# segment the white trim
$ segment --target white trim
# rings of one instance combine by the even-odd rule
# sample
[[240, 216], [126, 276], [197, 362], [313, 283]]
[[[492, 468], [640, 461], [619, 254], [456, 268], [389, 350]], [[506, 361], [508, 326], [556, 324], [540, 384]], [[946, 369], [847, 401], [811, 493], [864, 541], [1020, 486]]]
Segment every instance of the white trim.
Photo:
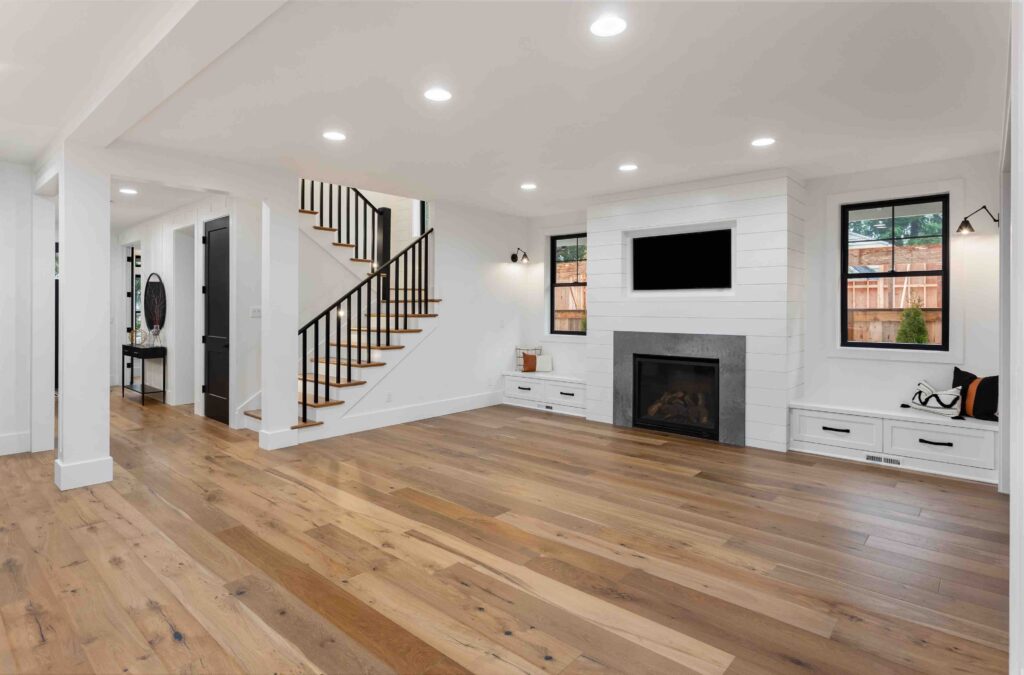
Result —
[[263, 429], [259, 430], [259, 446], [261, 450], [266, 450], [270, 451], [292, 447], [298, 444], [298, 430], [287, 428], [282, 430], [270, 431]]
[[111, 456], [107, 456], [73, 463], [65, 463], [57, 458], [54, 463], [55, 467], [54, 482], [61, 491], [98, 484], [109, 482], [113, 480], [113, 462]]
[[950, 258], [949, 280], [950, 288], [950, 305], [947, 309], [949, 321], [949, 351], [904, 350], [889, 348], [841, 347], [840, 310], [841, 306], [840, 269], [841, 253], [840, 230], [841, 208], [844, 204], [898, 199], [945, 193], [949, 195], [948, 227], [952, 230], [953, 224], [963, 211], [964, 182], [961, 178], [939, 181], [899, 186], [890, 186], [854, 192], [829, 195], [826, 201], [826, 282], [834, 288], [830, 314], [830, 342], [827, 353], [829, 358], [845, 358], [944, 364], [962, 364], [964, 348], [964, 306], [963, 299], [964, 265], [962, 247], [957, 246], [955, 232], [949, 234]]
[[0, 456], [23, 453], [29, 451], [31, 446], [30, 439], [30, 431], [20, 431], [0, 434]]

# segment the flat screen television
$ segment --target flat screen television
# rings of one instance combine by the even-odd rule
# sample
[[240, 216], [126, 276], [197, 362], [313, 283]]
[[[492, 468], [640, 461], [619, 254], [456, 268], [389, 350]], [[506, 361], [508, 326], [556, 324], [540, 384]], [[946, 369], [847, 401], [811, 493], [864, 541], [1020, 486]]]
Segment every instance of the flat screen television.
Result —
[[632, 260], [633, 289], [638, 291], [661, 290], [711, 289], [731, 289], [732, 256], [731, 229], [716, 230], [634, 238]]

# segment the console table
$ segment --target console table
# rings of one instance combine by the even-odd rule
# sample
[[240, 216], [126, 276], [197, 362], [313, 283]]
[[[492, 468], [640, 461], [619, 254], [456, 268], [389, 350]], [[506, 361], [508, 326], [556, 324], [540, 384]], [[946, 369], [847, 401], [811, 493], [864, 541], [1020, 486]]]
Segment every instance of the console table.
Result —
[[[146, 395], [165, 394], [165, 389], [146, 385], [145, 367], [147, 359], [160, 359], [162, 363], [162, 387], [166, 387], [166, 360], [167, 348], [162, 346], [154, 346], [148, 347], [140, 345], [124, 344], [122, 348], [121, 388], [123, 398], [126, 389], [139, 393], [141, 397], [141, 402], [144, 407]], [[141, 384], [134, 384], [135, 360], [141, 360], [142, 365], [141, 374]], [[126, 384], [125, 379], [126, 366], [123, 360], [127, 357], [131, 359], [126, 368], [132, 372], [131, 380]]]

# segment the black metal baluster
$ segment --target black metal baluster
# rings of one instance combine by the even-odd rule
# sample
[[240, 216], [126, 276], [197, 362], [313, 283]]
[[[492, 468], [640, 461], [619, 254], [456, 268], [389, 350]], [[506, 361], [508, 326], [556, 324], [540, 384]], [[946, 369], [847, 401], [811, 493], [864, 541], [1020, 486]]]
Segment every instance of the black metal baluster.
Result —
[[347, 187], [345, 192], [346, 234], [345, 243], [352, 243], [351, 224], [351, 206], [350, 202], [351, 188]]
[[329, 403], [330, 399], [330, 367], [331, 349], [330, 336], [331, 332], [330, 325], [330, 309], [328, 309], [325, 318], [325, 366], [324, 370], [325, 374], [324, 401]]
[[[385, 309], [387, 314], [391, 315], [391, 291], [392, 287], [391, 280], [391, 267], [388, 263], [381, 272], [386, 275], [386, 284]], [[386, 325], [386, 345], [391, 347], [391, 323], [390, 319]]]
[[403, 268], [402, 280], [403, 288], [403, 296], [402, 301], [403, 307], [402, 314], [404, 323], [402, 328], [407, 329], [408, 327], [408, 296], [409, 292], [408, 285], [408, 253], [407, 251], [402, 254]]
[[[362, 286], [359, 286], [357, 292], [357, 345], [356, 356], [358, 360], [362, 347], [362, 305], [361, 301], [362, 297]], [[351, 381], [351, 360], [349, 363], [349, 377]]]
[[340, 301], [335, 308], [336, 332], [338, 343], [338, 348], [335, 350], [336, 356], [335, 380], [339, 382], [341, 381], [340, 375], [341, 359], [341, 314], [342, 314]]
[[306, 210], [305, 197], [305, 189], [306, 179], [301, 179], [300, 184], [300, 210]]
[[[366, 354], [365, 363], [370, 360], [369, 356], [372, 342], [372, 335], [373, 327], [371, 315], [372, 295], [371, 291], [372, 277], [366, 284], [367, 292], [366, 315], [367, 336], [366, 345], [367, 350]], [[361, 354], [358, 357], [360, 362], [364, 361]]]
[[346, 372], [347, 376], [346, 381], [350, 382], [352, 378], [351, 365], [352, 330], [351, 317], [352, 317], [351, 308], [351, 295], [349, 295], [346, 302], [346, 323], [347, 327], [346, 352]]
[[307, 337], [308, 329], [303, 329], [302, 334], [302, 421], [307, 422], [307, 397], [308, 393], [307, 389], [308, 385], [307, 381], [308, 373], [306, 360], [307, 348]]
[[429, 256], [429, 246], [430, 236], [429, 238], [429, 231], [423, 240], [425, 252], [424, 259], [425, 263], [424, 284], [425, 288], [424, 289], [425, 301], [428, 313], [430, 312], [430, 295], [431, 297], [430, 289], [431, 283], [430, 285], [429, 267], [430, 263]]
[[[319, 402], [319, 345], [319, 322], [318, 320], [314, 322], [314, 354], [313, 367], [314, 389], [314, 404]], [[308, 359], [308, 355], [304, 355], [304, 358]]]
[[324, 195], [324, 184], [321, 180], [319, 191], [319, 205], [318, 212], [319, 226], [323, 227], [324, 223], [323, 221], [324, 211], [323, 207]]
[[368, 216], [367, 209], [367, 202], [364, 196], [360, 198], [363, 206], [362, 214], [363, 240], [363, 251], [362, 255], [357, 255], [357, 257], [364, 259], [368, 259], [367, 250], [368, 245], [367, 238], [367, 220]]
[[328, 184], [328, 227], [333, 227], [333, 218], [334, 220], [333, 211], [333, 184]]

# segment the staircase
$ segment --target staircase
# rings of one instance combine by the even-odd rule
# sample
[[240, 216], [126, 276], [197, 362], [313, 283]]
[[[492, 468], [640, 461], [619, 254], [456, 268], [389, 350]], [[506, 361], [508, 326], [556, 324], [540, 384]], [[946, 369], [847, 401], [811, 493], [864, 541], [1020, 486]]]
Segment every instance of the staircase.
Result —
[[[348, 433], [342, 421], [360, 400], [374, 388], [434, 330], [439, 300], [430, 296], [432, 228], [391, 257], [387, 257], [391, 211], [375, 207], [358, 189], [303, 180], [300, 187], [300, 227], [308, 227], [315, 236], [331, 238], [331, 245], [352, 250], [351, 263], [365, 266], [365, 278], [310, 320], [298, 332], [301, 361], [298, 371], [297, 422], [292, 428], [299, 431], [299, 442]], [[261, 411], [245, 410], [252, 428], [259, 428]]]

